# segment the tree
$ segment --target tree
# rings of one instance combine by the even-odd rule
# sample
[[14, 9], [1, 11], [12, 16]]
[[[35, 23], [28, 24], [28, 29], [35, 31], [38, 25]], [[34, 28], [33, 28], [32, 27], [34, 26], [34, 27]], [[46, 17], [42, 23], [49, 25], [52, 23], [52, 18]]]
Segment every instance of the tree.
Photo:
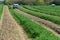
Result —
[[36, 2], [34, 2], [38, 5], [40, 5], [44, 4], [44, 0], [36, 0]]
[[45, 4], [51, 4], [49, 3], [53, 0], [44, 0]]
[[6, 4], [6, 0], [4, 0], [4, 4]]

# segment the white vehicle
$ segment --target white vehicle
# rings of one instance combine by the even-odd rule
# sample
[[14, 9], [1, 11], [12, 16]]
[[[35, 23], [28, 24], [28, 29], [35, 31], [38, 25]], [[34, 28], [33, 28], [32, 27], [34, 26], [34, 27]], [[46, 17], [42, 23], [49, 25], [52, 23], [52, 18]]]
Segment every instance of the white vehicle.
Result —
[[19, 4], [13, 4], [13, 9], [20, 7], [19, 6]]
[[55, 4], [51, 4], [52, 8], [53, 7], [57, 6]]

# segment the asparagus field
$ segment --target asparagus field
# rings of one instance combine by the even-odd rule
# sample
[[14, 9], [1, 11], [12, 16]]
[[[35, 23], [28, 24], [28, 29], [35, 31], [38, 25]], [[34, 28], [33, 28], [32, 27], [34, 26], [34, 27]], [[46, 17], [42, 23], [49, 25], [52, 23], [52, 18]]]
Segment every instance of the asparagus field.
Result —
[[[32, 20], [28, 18], [23, 15], [16, 12], [11, 8], [10, 11], [13, 17], [17, 22], [18, 24], [22, 25], [22, 26], [28, 35], [28, 37], [32, 38], [33, 40], [59, 40], [60, 38], [56, 37], [53, 33], [45, 29], [40, 25], [32, 21], [30, 21]], [[50, 38], [51, 39], [49, 39], [49, 38]]]
[[[46, 14], [57, 16], [60, 16], [60, 15], [59, 11], [60, 13], [59, 6], [52, 8], [54, 7], [51, 7], [47, 6], [49, 7], [45, 6], [44, 7], [42, 6], [24, 6], [24, 8], [34, 11]], [[58, 13], [58, 14], [57, 15], [57, 13]]]
[[58, 18], [53, 16], [44, 14], [37, 12], [26, 9], [22, 7], [18, 8], [22, 11], [35, 16], [43, 19], [48, 20], [57, 24], [60, 25], [60, 17], [58, 17]]
[[1, 21], [0, 28], [0, 40], [60, 40], [60, 15], [59, 11], [60, 13], [60, 7], [59, 9], [60, 6], [53, 7], [49, 6], [32, 6], [26, 5], [22, 6], [20, 5], [18, 9], [12, 9], [14, 8], [10, 5], [0, 5], [0, 20], [1, 18], [0, 23]]

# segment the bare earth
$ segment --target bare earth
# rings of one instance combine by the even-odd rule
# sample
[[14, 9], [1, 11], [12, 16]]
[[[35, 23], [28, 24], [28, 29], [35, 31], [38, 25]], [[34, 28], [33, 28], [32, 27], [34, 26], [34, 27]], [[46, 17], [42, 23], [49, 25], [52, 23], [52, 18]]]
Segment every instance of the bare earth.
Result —
[[52, 32], [57, 36], [60, 36], [60, 26], [55, 24], [56, 23], [53, 23], [49, 21], [36, 17], [23, 12], [17, 9], [14, 10], [19, 13], [24, 15], [25, 16], [29, 18], [33, 21], [41, 25], [48, 30]]
[[7, 6], [4, 6], [3, 15], [2, 25], [0, 27], [0, 40], [29, 40], [22, 27], [17, 24], [15, 20], [14, 20], [10, 14], [10, 13]]

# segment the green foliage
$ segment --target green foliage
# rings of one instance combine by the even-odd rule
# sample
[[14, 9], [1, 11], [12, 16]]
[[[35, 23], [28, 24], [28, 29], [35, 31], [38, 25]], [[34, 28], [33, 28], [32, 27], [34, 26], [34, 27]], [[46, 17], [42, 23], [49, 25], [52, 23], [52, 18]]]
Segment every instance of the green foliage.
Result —
[[3, 5], [0, 5], [0, 20], [2, 15], [3, 9]]
[[49, 16], [42, 13], [37, 12], [28, 10], [29, 9], [24, 9], [24, 8], [20, 6], [19, 10], [20, 9], [22, 11], [32, 15], [43, 19], [48, 20], [55, 23], [60, 25], [60, 18], [57, 18], [49, 15]]
[[6, 0], [4, 0], [4, 4], [6, 4]]
[[43, 5], [44, 4], [44, 0], [36, 0], [35, 4], [38, 5]]
[[36, 10], [41, 12], [42, 13], [49, 14], [50, 15], [59, 16], [60, 18], [60, 10], [59, 6], [55, 7], [54, 8], [50, 6], [51, 7], [47, 6], [43, 7], [44, 6], [41, 7], [37, 6], [36, 8], [35, 6], [32, 8], [36, 9]]
[[[22, 25], [27, 33], [26, 31], [31, 38], [36, 38], [37, 36], [39, 36], [39, 33], [37, 31], [35, 31], [35, 29], [33, 27], [35, 24], [34, 24], [35, 23], [30, 21], [29, 19], [20, 14], [19, 14], [18, 13], [16, 14], [16, 12], [13, 11], [13, 9], [10, 9], [11, 12], [12, 12], [12, 14], [16, 21], [17, 20], [17, 21], [20, 25]], [[28, 27], [29, 25], [30, 27]], [[31, 24], [34, 24], [34, 25]], [[25, 27], [25, 26], [27, 26]], [[37, 25], [37, 24], [36, 24]]]
[[59, 16], [60, 18], [60, 10], [59, 6], [58, 6], [54, 8], [50, 6], [23, 6], [24, 8], [34, 11], [39, 12], [45, 14], [47, 14], [55, 16]]
[[12, 9], [12, 7], [8, 4], [9, 9]]
[[53, 33], [45, 29], [40, 25], [37, 24], [26, 17], [21, 14], [20, 14], [16, 12], [12, 9], [9, 9], [13, 17], [17, 22], [18, 23], [21, 25], [22, 25], [22, 26], [26, 32], [29, 36], [30, 37], [34, 40], [60, 40], [60, 38], [56, 37]]

